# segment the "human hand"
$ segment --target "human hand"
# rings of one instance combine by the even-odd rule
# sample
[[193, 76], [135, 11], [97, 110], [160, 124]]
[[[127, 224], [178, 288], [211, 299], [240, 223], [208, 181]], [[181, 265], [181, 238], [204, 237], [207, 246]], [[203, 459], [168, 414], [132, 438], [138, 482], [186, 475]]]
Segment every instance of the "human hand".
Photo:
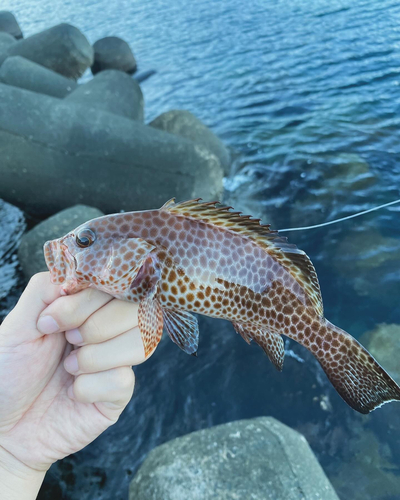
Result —
[[[61, 287], [50, 283], [50, 273], [41, 273], [33, 277], [13, 311], [9, 314], [0, 327], [0, 490], [3, 471], [22, 477], [36, 478], [39, 486], [46, 470], [56, 461], [81, 449], [92, 441], [117, 420], [132, 396], [134, 385], [134, 375], [131, 367], [145, 361], [143, 345], [138, 327], [137, 305], [116, 300], [107, 294], [93, 289], [87, 289], [71, 296], [61, 296]], [[3, 475], [3, 483], [11, 484], [9, 480]], [[31, 496], [15, 496], [15, 498], [35, 498]], [[79, 347], [73, 351], [71, 344]]]

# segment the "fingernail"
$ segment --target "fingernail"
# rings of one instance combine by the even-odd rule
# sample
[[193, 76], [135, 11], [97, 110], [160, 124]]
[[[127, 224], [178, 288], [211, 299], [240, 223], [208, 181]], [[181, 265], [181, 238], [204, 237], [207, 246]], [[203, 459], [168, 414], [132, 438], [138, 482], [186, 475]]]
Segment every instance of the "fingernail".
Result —
[[78, 372], [79, 369], [78, 364], [77, 355], [75, 351], [73, 351], [64, 361], [64, 366], [66, 370], [67, 371], [72, 374]]
[[78, 329], [71, 329], [73, 330], [66, 331], [66, 337], [67, 341], [71, 344], [79, 344], [83, 342], [83, 338]]
[[68, 387], [67, 392], [67, 394], [70, 399], [74, 399], [75, 398], [73, 388], [73, 384], [72, 384]]
[[50, 334], [54, 333], [60, 329], [59, 326], [53, 317], [46, 315], [48, 316], [44, 316], [40, 317], [37, 323], [37, 329], [43, 334]]

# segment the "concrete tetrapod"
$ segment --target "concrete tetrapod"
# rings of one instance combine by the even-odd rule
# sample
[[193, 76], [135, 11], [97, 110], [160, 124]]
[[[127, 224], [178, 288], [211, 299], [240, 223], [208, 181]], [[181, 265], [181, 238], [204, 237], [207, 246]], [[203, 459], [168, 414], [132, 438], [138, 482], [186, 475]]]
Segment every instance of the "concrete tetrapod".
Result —
[[223, 172], [218, 158], [207, 150], [186, 139], [149, 127], [139, 122], [93, 108], [79, 105], [0, 83], [0, 152], [2, 159], [0, 163], [0, 197], [41, 218], [51, 215], [74, 204], [81, 203], [97, 207], [105, 213], [160, 207], [165, 201], [174, 196], [181, 200], [199, 197], [209, 200], [221, 198], [223, 190]]

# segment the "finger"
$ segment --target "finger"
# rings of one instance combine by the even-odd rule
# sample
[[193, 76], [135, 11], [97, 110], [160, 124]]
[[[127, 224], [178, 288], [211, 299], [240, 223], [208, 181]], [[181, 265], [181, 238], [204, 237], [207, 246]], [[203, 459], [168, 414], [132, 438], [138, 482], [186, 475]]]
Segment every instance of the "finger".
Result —
[[73, 351], [69, 355], [64, 361], [64, 368], [70, 373], [76, 375], [83, 373], [94, 373], [103, 371], [122, 366], [132, 366], [140, 364], [145, 361], [145, 353], [142, 338], [138, 327], [135, 328], [101, 344], [89, 344]]
[[134, 328], [138, 325], [138, 305], [133, 303], [114, 299], [91, 315], [79, 328], [72, 330], [66, 331], [66, 338], [71, 344], [80, 345], [100, 343], [106, 341]]
[[18, 331], [18, 343], [34, 340], [40, 336], [36, 328], [37, 319], [40, 313], [44, 310], [61, 295], [61, 286], [52, 284], [50, 280], [50, 272], [42, 272], [33, 276], [22, 294], [17, 304], [11, 312], [5, 319], [3, 323], [4, 327], [1, 334], [7, 335], [7, 331], [15, 336], [15, 331]]
[[135, 380], [134, 373], [130, 367], [125, 366], [93, 374], [83, 374], [77, 377], [68, 390], [69, 397], [81, 403], [102, 403], [102, 409], [109, 411], [117, 410], [120, 413], [127, 404], [131, 398], [133, 393]]
[[75, 294], [61, 297], [52, 302], [41, 314], [37, 323], [37, 329], [43, 334], [50, 334], [76, 328], [86, 321], [90, 315], [113, 299], [110, 295], [92, 288], [88, 288]]

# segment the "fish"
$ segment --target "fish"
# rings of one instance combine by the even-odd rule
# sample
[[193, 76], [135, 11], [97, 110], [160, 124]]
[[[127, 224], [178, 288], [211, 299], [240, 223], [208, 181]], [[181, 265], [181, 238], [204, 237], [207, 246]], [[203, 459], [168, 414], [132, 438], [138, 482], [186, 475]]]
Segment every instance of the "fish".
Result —
[[325, 319], [319, 282], [315, 268], [307, 255], [275, 230], [248, 215], [243, 215], [217, 202], [207, 202], [197, 199], [176, 203], [173, 198], [158, 209], [107, 215], [88, 221], [62, 237], [45, 243], [44, 248], [45, 259], [53, 283], [60, 284], [65, 294], [72, 294], [89, 287], [99, 289], [118, 299], [138, 303], [138, 323], [147, 358], [155, 351], [165, 329], [172, 341], [188, 354], [197, 355], [199, 331], [197, 319], [193, 313], [228, 320], [247, 343], [253, 341], [261, 347], [278, 370], [282, 371], [285, 353], [283, 335], [301, 344], [316, 357], [333, 386], [346, 403], [358, 412], [365, 414], [387, 402], [400, 400], [400, 387], [361, 344], [348, 333]]

